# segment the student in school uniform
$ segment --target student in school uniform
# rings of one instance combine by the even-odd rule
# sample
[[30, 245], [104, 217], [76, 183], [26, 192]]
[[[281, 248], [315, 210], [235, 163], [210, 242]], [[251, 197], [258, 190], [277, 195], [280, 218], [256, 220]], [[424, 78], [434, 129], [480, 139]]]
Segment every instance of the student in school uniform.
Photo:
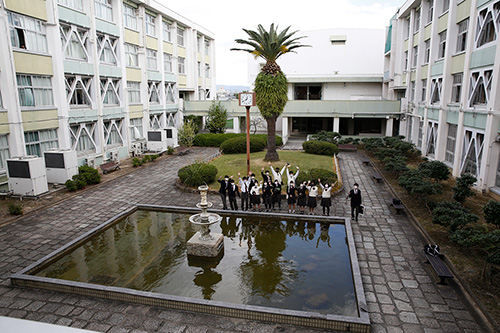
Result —
[[307, 189], [305, 185], [305, 182], [304, 182], [300, 184], [300, 185], [297, 189], [297, 193], [298, 199], [297, 204], [299, 207], [300, 214], [304, 214], [305, 212], [305, 208], [307, 204]]
[[276, 180], [275, 178], [274, 183], [272, 189], [272, 208], [273, 210], [277, 204], [279, 210], [281, 210], [282, 190], [282, 185], [277, 178]]
[[289, 170], [290, 164], [287, 163], [286, 167], [288, 179], [287, 177], [287, 185], [289, 186], [292, 181], [296, 184], [297, 184], [296, 180], [299, 174], [300, 170], [298, 166], [296, 167], [297, 171], [294, 176], [293, 171], [291, 171]]
[[249, 195], [250, 181], [245, 175], [242, 179], [239, 172], [238, 174], [241, 199], [241, 210], [246, 211], [248, 210], [249, 206]]
[[350, 191], [346, 198], [346, 199], [350, 198], [351, 200], [351, 214], [353, 220], [354, 218], [356, 222], [358, 222], [358, 218], [360, 206], [361, 206], [362, 202], [361, 192], [357, 183], [354, 183], [353, 187]]
[[336, 183], [331, 186], [330, 187], [328, 183], [325, 183], [325, 185], [322, 184], [320, 179], [317, 180], [319, 184], [322, 189], [322, 193], [321, 204], [323, 211], [323, 216], [329, 216], [331, 203], [331, 191], [333, 187], [334, 187]]
[[262, 187], [262, 198], [265, 206], [265, 210], [266, 212], [270, 212], [272, 207], [272, 186], [270, 181], [268, 182], [263, 182]]
[[283, 176], [287, 165], [285, 164], [281, 170], [281, 172], [278, 166], [274, 170], [270, 161], [269, 164], [273, 177], [275, 181], [278, 180], [278, 182], [282, 185], [284, 184], [282, 178]]
[[308, 181], [306, 188], [307, 188], [309, 194], [308, 197], [307, 205], [309, 209], [309, 215], [314, 215], [314, 210], [317, 206], [317, 202], [318, 188], [315, 184], [314, 182]]
[[259, 183], [254, 183], [250, 190], [250, 197], [251, 203], [253, 207], [253, 211], [257, 211], [256, 210], [258, 206], [258, 210], [261, 211], [261, 205], [260, 207], [261, 202], [260, 197], [260, 190], [262, 187], [262, 181], [259, 185]]
[[229, 176], [227, 175], [226, 174], [223, 180], [221, 176], [220, 176], [218, 180], [218, 181], [220, 184], [219, 194], [221, 197], [223, 208], [225, 211], [227, 208], [227, 192], [229, 185]]
[[287, 195], [288, 209], [288, 213], [295, 213], [296, 204], [297, 196], [297, 190], [295, 186], [293, 180], [288, 187], [287, 185]]
[[228, 190], [229, 203], [230, 203], [231, 210], [238, 210], [236, 196], [240, 197], [238, 186], [235, 184], [234, 179], [231, 179], [230, 182]]

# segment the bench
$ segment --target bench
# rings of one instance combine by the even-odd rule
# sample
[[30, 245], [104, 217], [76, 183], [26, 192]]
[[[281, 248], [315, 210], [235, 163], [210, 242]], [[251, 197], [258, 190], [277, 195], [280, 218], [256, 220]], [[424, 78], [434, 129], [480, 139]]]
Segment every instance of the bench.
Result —
[[401, 211], [404, 210], [404, 206], [402, 204], [399, 200], [394, 198], [391, 203], [391, 207], [392, 205], [395, 209], [397, 214], [400, 214]]
[[377, 183], [381, 182], [379, 181], [382, 180], [382, 176], [377, 172], [374, 172], [373, 174], [373, 178], [377, 181]]
[[452, 273], [448, 268], [443, 260], [444, 259], [444, 255], [440, 254], [438, 256], [434, 256], [429, 254], [424, 251], [425, 254], [427, 258], [427, 261], [431, 266], [440, 280], [439, 284], [445, 284], [445, 279], [448, 278], [454, 278], [453, 274]]
[[120, 168], [120, 163], [115, 161], [111, 161], [100, 165], [100, 169], [102, 170], [103, 174], [108, 174], [106, 173], [114, 171]]
[[349, 144], [339, 144], [338, 147], [340, 151], [357, 151], [357, 145]]
[[367, 166], [368, 166], [372, 163], [371, 162], [368, 158], [366, 158], [362, 160], [362, 163], [366, 165]]

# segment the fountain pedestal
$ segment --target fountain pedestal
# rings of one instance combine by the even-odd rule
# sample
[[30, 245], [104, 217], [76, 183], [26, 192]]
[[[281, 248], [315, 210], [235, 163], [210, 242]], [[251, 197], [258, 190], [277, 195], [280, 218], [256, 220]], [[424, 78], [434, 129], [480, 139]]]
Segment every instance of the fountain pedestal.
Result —
[[222, 218], [218, 214], [206, 212], [208, 208], [212, 207], [212, 203], [207, 202], [207, 198], [208, 186], [203, 185], [197, 188], [200, 190], [201, 198], [201, 202], [195, 205], [203, 212], [194, 215], [189, 218], [190, 222], [201, 226], [201, 230], [195, 233], [187, 242], [187, 254], [192, 256], [205, 257], [217, 257], [223, 248], [224, 242], [224, 237], [222, 234], [214, 233], [210, 233], [209, 226], [216, 223], [220, 222]]

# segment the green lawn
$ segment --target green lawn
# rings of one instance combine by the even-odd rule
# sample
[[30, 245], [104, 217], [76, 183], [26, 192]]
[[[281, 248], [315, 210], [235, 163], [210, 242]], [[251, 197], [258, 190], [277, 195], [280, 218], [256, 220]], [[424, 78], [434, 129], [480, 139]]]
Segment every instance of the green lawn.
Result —
[[[328, 156], [308, 154], [303, 152], [291, 151], [279, 151], [280, 161], [272, 163], [272, 166], [281, 168], [287, 163], [291, 164], [291, 170], [296, 171], [296, 166], [300, 166], [300, 170], [307, 170], [313, 168], [320, 168], [334, 171], [334, 166], [333, 157]], [[246, 174], [246, 154], [225, 154], [227, 155], [222, 155], [211, 162], [210, 163], [216, 166], [218, 170], [217, 178], [220, 176], [228, 175], [231, 176], [232, 174], [237, 182], [238, 177], [237, 175], [239, 171], [242, 176]], [[266, 152], [264, 151], [250, 154], [250, 170], [255, 173], [258, 179], [261, 179], [260, 173], [262, 167], [269, 169], [268, 163], [263, 160]], [[208, 185], [212, 188], [216, 188], [218, 186], [217, 182]]]

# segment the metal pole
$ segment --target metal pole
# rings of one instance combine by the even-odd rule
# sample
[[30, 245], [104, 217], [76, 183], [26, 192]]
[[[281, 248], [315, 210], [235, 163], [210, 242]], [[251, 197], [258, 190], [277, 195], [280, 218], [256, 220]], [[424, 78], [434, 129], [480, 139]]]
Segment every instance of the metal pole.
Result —
[[246, 146], [247, 156], [247, 176], [250, 172], [250, 106], [246, 106], [246, 140], [247, 148]]

